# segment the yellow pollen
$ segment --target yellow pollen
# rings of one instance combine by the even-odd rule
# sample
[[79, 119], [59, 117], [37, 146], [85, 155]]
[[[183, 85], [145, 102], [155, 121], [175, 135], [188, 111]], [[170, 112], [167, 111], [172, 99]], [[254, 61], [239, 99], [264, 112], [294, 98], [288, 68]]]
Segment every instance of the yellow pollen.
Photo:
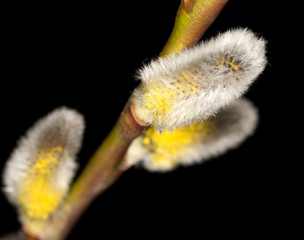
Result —
[[160, 86], [154, 83], [157, 81], [149, 81], [153, 84], [146, 84], [146, 89], [143, 95], [144, 102], [144, 106], [150, 110], [153, 114], [156, 119], [161, 119], [161, 121], [166, 121], [165, 117], [167, 113], [173, 106], [177, 101], [188, 98], [192, 96], [198, 92], [199, 88], [196, 78], [196, 74], [191, 70], [186, 70], [181, 72], [177, 75], [173, 77], [166, 76], [168, 82], [168, 86]]
[[146, 131], [145, 136], [143, 140], [143, 144], [150, 150], [150, 157], [156, 167], [170, 167], [178, 165], [179, 161], [184, 157], [185, 157], [187, 153], [186, 149], [191, 147], [203, 141], [212, 131], [214, 126], [210, 121], [206, 121], [203, 123], [197, 124], [193, 124], [185, 128], [181, 129], [177, 129], [173, 131], [166, 130], [161, 133], [152, 127]]
[[56, 169], [60, 160], [61, 156], [63, 150], [61, 146], [60, 146], [49, 149], [41, 149], [36, 158], [32, 166], [26, 172], [27, 176], [23, 180], [19, 186], [19, 191], [20, 195], [18, 200], [25, 215], [30, 218], [43, 220], [47, 219], [52, 212], [56, 209], [64, 195], [64, 190], [57, 187], [53, 182], [53, 178], [56, 173]]
[[222, 57], [221, 60], [216, 63], [217, 66], [221, 66], [228, 67], [230, 71], [233, 71], [238, 73], [239, 72], [243, 71], [243, 69], [242, 65], [238, 65], [234, 59], [234, 58], [231, 57], [230, 59], [225, 59], [227, 58]]

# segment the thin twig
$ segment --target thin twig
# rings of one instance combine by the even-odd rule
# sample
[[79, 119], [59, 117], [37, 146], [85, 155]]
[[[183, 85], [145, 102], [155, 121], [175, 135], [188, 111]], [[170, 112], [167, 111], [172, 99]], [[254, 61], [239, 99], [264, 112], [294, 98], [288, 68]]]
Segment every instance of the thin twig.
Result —
[[229, 0], [183, 0], [180, 5], [175, 21], [174, 27], [168, 41], [159, 56], [164, 56], [169, 54], [176, 53], [196, 43], [203, 35], [212, 23], [217, 17], [221, 11], [228, 1]]

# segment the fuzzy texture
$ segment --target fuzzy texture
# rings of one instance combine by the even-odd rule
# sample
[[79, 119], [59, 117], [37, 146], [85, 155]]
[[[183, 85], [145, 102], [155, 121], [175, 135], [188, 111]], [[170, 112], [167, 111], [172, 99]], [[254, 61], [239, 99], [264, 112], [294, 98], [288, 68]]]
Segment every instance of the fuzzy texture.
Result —
[[180, 165], [190, 165], [204, 161], [224, 153], [230, 149], [235, 148], [249, 136], [253, 133], [257, 123], [258, 116], [256, 108], [247, 100], [241, 99], [219, 112], [215, 117], [211, 117], [203, 123], [193, 124], [183, 129], [177, 129], [173, 131], [166, 130], [160, 133], [152, 127], [146, 131], [146, 134], [136, 139], [129, 148], [125, 160], [129, 165], [133, 165], [137, 163], [141, 165], [149, 171], [160, 171], [162, 172], [172, 170]]
[[220, 109], [243, 95], [252, 83], [263, 70], [266, 64], [265, 51], [265, 40], [259, 38], [252, 32], [246, 29], [236, 29], [225, 32], [208, 41], [183, 51], [176, 55], [160, 58], [143, 67], [138, 73], [138, 77], [142, 83], [139, 88], [135, 90], [133, 97], [133, 101], [135, 105], [135, 113], [141, 120], [152, 125], [160, 131], [167, 129], [172, 129], [189, 125], [194, 122], [200, 122], [215, 114]]
[[9, 199], [17, 208], [20, 214], [21, 221], [27, 225], [30, 225], [34, 222], [44, 221], [54, 212], [59, 205], [69, 189], [70, 183], [74, 175], [77, 166], [75, 158], [81, 146], [82, 139], [84, 128], [84, 117], [75, 111], [64, 107], [62, 107], [55, 110], [40, 120], [29, 129], [24, 137], [19, 140], [18, 145], [11, 155], [7, 162], [3, 176], [4, 184], [4, 191]]

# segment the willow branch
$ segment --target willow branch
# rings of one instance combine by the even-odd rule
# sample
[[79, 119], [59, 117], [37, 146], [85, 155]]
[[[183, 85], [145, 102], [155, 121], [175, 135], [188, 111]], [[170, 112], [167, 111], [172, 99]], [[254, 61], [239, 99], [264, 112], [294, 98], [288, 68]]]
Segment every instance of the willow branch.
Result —
[[[123, 156], [134, 138], [142, 134], [147, 126], [138, 121], [131, 110], [131, 106], [128, 102], [119, 119], [113, 129], [93, 156], [82, 173], [73, 186], [70, 193], [62, 207], [59, 210], [46, 225], [42, 232], [36, 233], [41, 240], [62, 240], [66, 237], [82, 214], [93, 200], [116, 181], [119, 177], [126, 169], [122, 169], [120, 166]], [[196, 43], [218, 15], [228, 0], [183, 0], [179, 8], [172, 33], [160, 56], [179, 52], [179, 51]]]
[[38, 239], [59, 240], [65, 238], [73, 227], [82, 214], [94, 199], [112, 184], [119, 177], [122, 172], [121, 168], [119, 167], [121, 160], [132, 140], [144, 132], [146, 127], [138, 124], [135, 120], [131, 111], [129, 103], [127, 104], [116, 124], [110, 133], [95, 153], [73, 186], [69, 195], [63, 205], [46, 225], [42, 232], [38, 233]]

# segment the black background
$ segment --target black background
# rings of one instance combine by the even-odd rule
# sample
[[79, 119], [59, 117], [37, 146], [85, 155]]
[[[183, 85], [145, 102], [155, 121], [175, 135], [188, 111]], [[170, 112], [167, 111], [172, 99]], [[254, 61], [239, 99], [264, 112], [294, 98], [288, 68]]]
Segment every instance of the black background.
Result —
[[[82, 149], [79, 155], [80, 170], [110, 130], [133, 89], [138, 84], [134, 80], [135, 70], [150, 59], [156, 57], [168, 39], [180, 1], [153, 0], [155, 1], [103, 1], [99, 3], [70, 3], [18, 4], [2, 7], [1, 82], [1, 130], [0, 170], [5, 162], [19, 137], [39, 118], [55, 108], [64, 105], [76, 109], [85, 116], [87, 125]], [[207, 39], [230, 28], [239, 27], [248, 27], [268, 41], [267, 50], [268, 64], [265, 71], [245, 95], [259, 108], [260, 122], [255, 135], [244, 142], [241, 147], [213, 160], [200, 165], [184, 168], [165, 174], [150, 173], [140, 169], [132, 169], [127, 172], [108, 190], [93, 203], [76, 226], [69, 239], [96, 239], [122, 237], [141, 239], [147, 236], [157, 237], [185, 235], [187, 239], [203, 238], [208, 232], [215, 236], [220, 233], [234, 237], [260, 236], [261, 232], [267, 230], [263, 235], [282, 230], [277, 228], [276, 224], [282, 217], [284, 204], [280, 201], [286, 193], [282, 192], [289, 169], [283, 169], [282, 156], [279, 145], [273, 144], [280, 137], [280, 118], [278, 105], [283, 103], [280, 92], [280, 87], [284, 87], [284, 66], [280, 65], [284, 46], [284, 34], [277, 29], [281, 26], [283, 6], [274, 6], [273, 1], [258, 0], [254, 1], [231, 0], [203, 37]], [[19, 227], [14, 210], [1, 193], [0, 198], [0, 236]]]

